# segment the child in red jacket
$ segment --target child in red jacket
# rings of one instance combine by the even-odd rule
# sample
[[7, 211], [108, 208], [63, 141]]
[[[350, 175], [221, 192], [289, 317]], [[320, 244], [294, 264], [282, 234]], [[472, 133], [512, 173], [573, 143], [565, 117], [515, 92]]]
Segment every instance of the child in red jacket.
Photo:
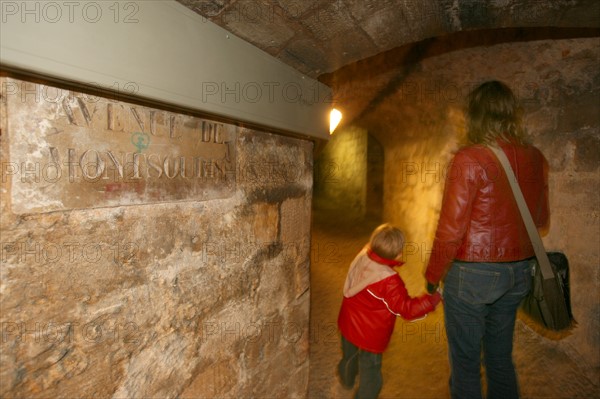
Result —
[[358, 390], [354, 399], [377, 398], [382, 386], [381, 362], [383, 353], [389, 343], [397, 315], [410, 321], [421, 317], [434, 310], [441, 298], [438, 292], [431, 295], [426, 294], [415, 298], [410, 297], [401, 278], [393, 268], [404, 264], [400, 260], [404, 243], [403, 232], [389, 224], [383, 224], [376, 228], [372, 234], [369, 242], [354, 259], [350, 266], [344, 287], [344, 296], [338, 319], [338, 324], [342, 337], [342, 347], [343, 357], [338, 366], [339, 375], [343, 386], [349, 389], [353, 388], [356, 375], [360, 373]]

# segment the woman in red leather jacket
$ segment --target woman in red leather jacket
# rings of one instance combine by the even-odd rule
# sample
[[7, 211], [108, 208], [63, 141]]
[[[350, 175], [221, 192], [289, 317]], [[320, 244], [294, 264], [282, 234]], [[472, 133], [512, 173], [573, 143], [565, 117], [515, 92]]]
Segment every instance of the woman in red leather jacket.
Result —
[[439, 293], [410, 298], [403, 282], [393, 267], [402, 265], [400, 260], [404, 243], [404, 236], [400, 230], [388, 224], [384, 224], [375, 229], [368, 244], [363, 248], [350, 265], [344, 288], [344, 296], [337, 322], [342, 335], [342, 345], [343, 357], [338, 366], [339, 375], [343, 386], [349, 389], [353, 387], [357, 373], [359, 376], [359, 386], [354, 399], [363, 399], [376, 398], [382, 386], [381, 363], [382, 355], [389, 343], [397, 316], [410, 320], [422, 317], [434, 309], [441, 299]]
[[525, 142], [519, 119], [519, 108], [514, 94], [504, 83], [491, 81], [478, 86], [469, 96], [467, 113], [469, 145], [462, 148], [455, 154], [447, 174], [441, 210], [432, 252], [425, 275], [429, 292], [435, 291], [440, 281], [444, 281], [444, 311], [451, 371], [450, 390], [453, 399], [482, 399], [480, 376], [481, 351], [486, 370], [488, 399], [510, 399], [519, 397], [517, 380], [512, 358], [513, 333], [518, 305], [531, 288], [531, 259], [535, 254], [508, 181], [500, 164], [487, 145], [497, 145], [504, 151], [510, 162], [533, 218], [539, 229], [546, 229], [549, 221], [547, 172], [547, 161], [539, 150]]

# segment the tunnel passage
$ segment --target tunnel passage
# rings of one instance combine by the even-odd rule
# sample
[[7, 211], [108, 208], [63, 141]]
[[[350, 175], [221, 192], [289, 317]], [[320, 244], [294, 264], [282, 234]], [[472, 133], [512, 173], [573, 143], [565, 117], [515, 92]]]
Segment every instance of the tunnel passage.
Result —
[[[597, 281], [589, 276], [596, 276], [600, 253], [599, 245], [588, 245], [588, 238], [599, 236], [598, 202], [600, 155], [600, 116], [597, 111], [600, 94], [600, 71], [597, 65], [600, 49], [597, 33], [542, 29], [519, 32], [468, 32], [412, 45], [356, 63], [324, 77], [334, 89], [336, 107], [344, 112], [343, 122], [315, 163], [316, 169], [325, 168], [334, 156], [329, 154], [348, 153], [349, 143], [363, 139], [362, 155], [335, 164], [335, 172], [348, 189], [352, 184], [349, 178], [368, 150], [367, 133], [379, 142], [383, 151], [383, 211], [381, 220], [393, 223], [405, 231], [407, 238], [404, 256], [407, 264], [399, 271], [411, 294], [423, 292], [423, 274], [433, 242], [448, 165], [454, 151], [465, 142], [464, 98], [478, 83], [492, 79], [504, 81], [513, 89], [523, 109], [523, 120], [530, 141], [540, 149], [549, 161], [551, 228], [544, 240], [547, 249], [565, 251], [571, 262], [573, 307], [578, 326], [570, 332], [556, 335], [546, 334], [520, 316], [517, 324], [514, 356], [524, 397], [549, 397], [564, 398], [597, 396], [600, 389], [595, 372], [600, 362], [598, 351], [600, 343], [597, 305], [599, 301]], [[447, 394], [447, 366], [442, 319], [438, 314], [421, 327], [397, 321], [395, 339], [384, 374], [392, 385], [383, 397], [439, 398]], [[313, 245], [317, 249], [329, 244], [329, 257], [313, 257], [312, 273], [311, 326], [335, 325], [340, 298], [344, 275], [350, 261], [368, 238], [370, 220], [366, 217], [350, 226], [322, 212], [314, 212]], [[317, 397], [324, 392], [341, 398], [350, 397], [344, 390], [336, 391], [336, 382], [323, 376], [335, 366], [330, 359], [340, 354], [319, 341], [311, 349], [311, 388]], [[314, 207], [319, 210], [325, 197], [345, 210], [344, 215], [367, 215], [369, 208], [361, 190], [338, 190], [347, 196], [337, 201], [330, 191], [335, 185], [326, 186], [323, 173], [316, 173]], [[405, 363], [408, 355], [408, 363], [421, 365], [436, 375], [441, 385], [433, 384], [420, 373], [413, 374]], [[535, 375], [535, 368], [542, 364], [556, 365], [556, 371], [541, 377]], [[398, 375], [420, 387], [402, 385]], [[331, 309], [323, 310], [323, 304], [330, 304]]]
[[[101, 25], [81, 17], [81, 7], [63, 7], [70, 2], [2, 2], [4, 16], [18, 28], [8, 44], [20, 55], [22, 42], [32, 39], [42, 52], [76, 61], [102, 60], [99, 72], [140, 64], [146, 67], [121, 75], [108, 102], [73, 87], [63, 93], [37, 79], [44, 69], [32, 57], [36, 80], [21, 84], [1, 79], [0, 117], [2, 263], [0, 268], [1, 326], [0, 397], [306, 397], [311, 371], [309, 398], [341, 398], [333, 369], [338, 347], [335, 322], [341, 278], [349, 260], [366, 239], [369, 225], [355, 218], [376, 209], [373, 199], [383, 202], [382, 218], [402, 226], [409, 238], [402, 275], [413, 294], [422, 289], [422, 270], [430, 250], [446, 165], [462, 134], [461, 98], [476, 83], [493, 77], [508, 82], [522, 100], [532, 141], [541, 148], [551, 162], [552, 226], [547, 246], [567, 252], [572, 262], [573, 306], [579, 325], [571, 335], [550, 340], [519, 323], [516, 343], [529, 349], [516, 352], [516, 362], [532, 369], [520, 372], [525, 397], [600, 397], [597, 376], [599, 357], [598, 237], [599, 57], [598, 29], [598, 5], [596, 0], [475, 2], [471, 0], [412, 1], [304, 0], [202, 2], [197, 0], [179, 0], [197, 12], [206, 11], [196, 26], [161, 12], [154, 24], [146, 12], [135, 14], [136, 23], [117, 24], [113, 17], [129, 20], [138, 7], [180, 7], [172, 1], [152, 2], [87, 2], [96, 7], [106, 7]], [[332, 218], [310, 232], [314, 141], [246, 125], [245, 115], [236, 115], [222, 127], [235, 132], [227, 149], [220, 140], [192, 156], [218, 160], [189, 174], [176, 171], [171, 147], [155, 147], [136, 133], [158, 133], [166, 140], [170, 122], [197, 136], [202, 127], [224, 123], [203, 112], [194, 119], [177, 107], [142, 109], [122, 96], [148, 76], [158, 84], [179, 71], [191, 75], [194, 82], [222, 89], [218, 103], [254, 105], [255, 79], [226, 74], [242, 92], [227, 91], [220, 73], [235, 70], [233, 62], [216, 62], [236, 40], [227, 33], [217, 42], [195, 31], [212, 19], [311, 78], [341, 67], [327, 81], [346, 115], [344, 130], [367, 132], [366, 153], [348, 160], [365, 178], [355, 188], [360, 197], [347, 196], [332, 204], [348, 206], [351, 228]], [[434, 317], [424, 324], [400, 324], [385, 371], [388, 384], [383, 397], [441, 398], [447, 394], [443, 325]], [[349, 187], [353, 175], [334, 163], [315, 175], [315, 200], [319, 201], [319, 179], [331, 179]], [[149, 153], [146, 173], [123, 185], [127, 158], [143, 160], [137, 153]], [[270, 102], [268, 108], [297, 102], [302, 108], [315, 99], [298, 96], [287, 80], [276, 86], [268, 75], [267, 88], [292, 88], [283, 101]], [[177, 40], [176, 32], [205, 39], [211, 53], [197, 47], [177, 58], [189, 40]], [[139, 51], [141, 40], [167, 38], [165, 51]], [[261, 21], [242, 12], [241, 5], [269, 7], [269, 17]], [[383, 165], [371, 163], [369, 136], [381, 143]], [[64, 40], [53, 39], [58, 26], [49, 11], [63, 8]], [[380, 186], [368, 176], [383, 179], [383, 195], [368, 196], [363, 189]], [[114, 180], [97, 191], [95, 181], [82, 183], [82, 172], [86, 178], [107, 177]], [[191, 196], [180, 197], [190, 176], [209, 180], [191, 186]], [[43, 144], [77, 131], [77, 139], [55, 143], [56, 152]], [[61, 185], [57, 184], [56, 153], [65, 161]], [[250, 54], [239, 70], [255, 72]], [[93, 85], [87, 72], [78, 79], [89, 91]], [[182, 97], [192, 85], [167, 89]], [[535, 375], [535, 369], [545, 369], [559, 366], [553, 374]], [[96, 159], [88, 170], [68, 168]], [[419, 380], [423, 370], [435, 370], [428, 380]], [[323, 226], [334, 227], [335, 235], [323, 234]], [[214, 66], [214, 74], [201, 72], [206, 65]], [[36, 213], [49, 203], [55, 211]], [[107, 138], [119, 130], [117, 144]], [[7, 35], [2, 24], [2, 53]], [[166, 183], [149, 190], [158, 178]], [[142, 192], [144, 203], [132, 203]], [[129, 34], [117, 35], [125, 25]], [[187, 144], [181, 151], [196, 151]]]
[[350, 220], [359, 220], [367, 217], [378, 221], [381, 217], [383, 206], [383, 183], [384, 151], [379, 141], [365, 130], [358, 128], [347, 128], [335, 131], [331, 139], [315, 157], [313, 196], [313, 205], [317, 210], [337, 215], [343, 215]]

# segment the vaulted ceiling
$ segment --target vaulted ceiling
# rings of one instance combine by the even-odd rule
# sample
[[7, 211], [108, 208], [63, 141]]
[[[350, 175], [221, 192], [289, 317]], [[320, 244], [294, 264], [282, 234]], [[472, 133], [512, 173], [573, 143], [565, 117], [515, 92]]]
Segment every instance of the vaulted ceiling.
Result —
[[176, 0], [185, 6], [304, 74], [330, 86], [333, 92], [333, 104], [342, 110], [344, 115], [342, 125], [355, 125], [366, 129], [383, 143], [397, 128], [398, 112], [390, 112], [390, 104], [397, 110], [399, 88], [415, 71], [424, 59], [460, 50], [507, 43], [593, 37], [600, 37], [600, 1], [596, 0]]
[[261, 49], [308, 76], [315, 78], [338, 70], [344, 66], [411, 43], [458, 32], [507, 28], [600, 28], [600, 2], [596, 0], [176, 0], [190, 9]]

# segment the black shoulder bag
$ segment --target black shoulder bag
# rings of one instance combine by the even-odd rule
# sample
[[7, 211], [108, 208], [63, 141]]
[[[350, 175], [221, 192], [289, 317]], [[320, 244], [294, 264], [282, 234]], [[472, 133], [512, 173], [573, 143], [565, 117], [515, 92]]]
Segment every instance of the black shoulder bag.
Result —
[[489, 146], [500, 162], [505, 171], [533, 246], [535, 251], [536, 260], [533, 271], [532, 289], [521, 305], [522, 310], [537, 323], [550, 330], [559, 331], [569, 328], [572, 324], [573, 318], [570, 301], [569, 274], [568, 260], [562, 252], [545, 252], [544, 246], [507, 157], [501, 148]]

